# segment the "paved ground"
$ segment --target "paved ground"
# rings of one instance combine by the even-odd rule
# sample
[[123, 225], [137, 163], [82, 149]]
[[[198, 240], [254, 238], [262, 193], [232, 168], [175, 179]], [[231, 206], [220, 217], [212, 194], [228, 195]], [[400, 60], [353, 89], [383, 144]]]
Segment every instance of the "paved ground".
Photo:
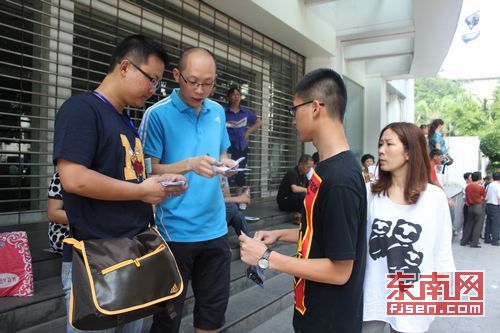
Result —
[[449, 318], [437, 318], [432, 325], [428, 333], [439, 333], [443, 332], [458, 333], [469, 333], [473, 332], [488, 333], [493, 333], [500, 332], [500, 247], [492, 246], [488, 244], [481, 244], [483, 248], [477, 248], [463, 247], [459, 245], [458, 239], [454, 239], [453, 250], [455, 262], [458, 270], [485, 270], [485, 297], [486, 313], [484, 317], [478, 318], [455, 317]]
[[[453, 250], [455, 262], [458, 270], [485, 270], [486, 316], [478, 318], [458, 317], [451, 317], [437, 318], [433, 323], [428, 333], [495, 333], [500, 332], [500, 247], [495, 247], [488, 244], [482, 244], [482, 248], [477, 248], [463, 247], [459, 245], [458, 239], [454, 239], [453, 244]], [[253, 333], [288, 333], [293, 332], [291, 321], [293, 310], [289, 308], [258, 327], [250, 332]]]

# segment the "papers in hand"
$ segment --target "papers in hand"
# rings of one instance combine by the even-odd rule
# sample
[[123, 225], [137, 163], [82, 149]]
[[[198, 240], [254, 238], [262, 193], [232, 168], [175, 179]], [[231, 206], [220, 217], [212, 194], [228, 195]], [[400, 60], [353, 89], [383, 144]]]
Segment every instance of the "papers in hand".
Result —
[[242, 162], [245, 158], [246, 157], [241, 157], [234, 162], [236, 163], [235, 167], [231, 168], [227, 166], [214, 166], [214, 170], [216, 171], [227, 172], [225, 171], [236, 172], [248, 171], [251, 169], [245, 168], [240, 168], [238, 167], [240, 162]]
[[237, 172], [248, 171], [251, 169], [245, 168], [230, 168], [226, 166], [213, 166], [213, 167], [215, 171], [228, 172], [226, 171], [233, 172]]
[[183, 186], [185, 185], [185, 181], [181, 181], [183, 180], [179, 181], [163, 181], [159, 183], [163, 186]]
[[235, 162], [238, 167], [239, 163], [241, 163], [245, 158], [246, 157], [242, 157], [238, 159], [235, 161]]

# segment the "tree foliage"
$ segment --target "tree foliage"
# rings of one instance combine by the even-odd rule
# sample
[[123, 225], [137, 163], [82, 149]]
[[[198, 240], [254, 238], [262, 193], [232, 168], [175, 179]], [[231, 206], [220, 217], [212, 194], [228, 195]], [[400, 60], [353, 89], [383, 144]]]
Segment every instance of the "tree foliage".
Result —
[[463, 82], [438, 78], [422, 78], [415, 81], [415, 118], [416, 124], [429, 123], [434, 119], [439, 118], [443, 119], [447, 126], [450, 135], [456, 135], [464, 136], [469, 135], [476, 136], [486, 132], [488, 125], [488, 118], [487, 114], [483, 109], [481, 100], [467, 92], [463, 86]]
[[424, 78], [415, 80], [415, 124], [429, 124], [433, 119], [442, 118], [447, 127], [449, 135], [460, 136], [479, 136], [481, 141], [480, 147], [482, 151], [490, 160], [490, 170], [500, 168], [500, 79], [492, 95], [492, 99], [483, 99], [471, 94], [465, 89], [462, 81], [449, 80], [440, 78]]
[[493, 171], [500, 168], [500, 128], [495, 128], [490, 132], [481, 137], [480, 146], [481, 151], [490, 159], [489, 171]]

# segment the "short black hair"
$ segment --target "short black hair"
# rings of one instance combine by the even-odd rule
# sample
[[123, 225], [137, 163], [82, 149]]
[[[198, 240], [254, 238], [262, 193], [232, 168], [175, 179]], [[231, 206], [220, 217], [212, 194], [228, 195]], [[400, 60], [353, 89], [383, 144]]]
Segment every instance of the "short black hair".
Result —
[[328, 68], [319, 68], [308, 73], [299, 81], [295, 89], [295, 95], [300, 98], [305, 102], [312, 99], [315, 99], [325, 104], [325, 106], [332, 118], [337, 119], [343, 122], [347, 100], [347, 95], [346, 88], [341, 76], [333, 70]]
[[373, 155], [369, 154], [364, 154], [361, 158], [361, 162], [363, 165], [365, 161], [369, 159], [373, 159], [371, 160], [375, 161], [375, 159]]
[[474, 182], [482, 179], [482, 175], [480, 171], [475, 171], [477, 172], [473, 172], [471, 178], [473, 182], [474, 180]]
[[241, 91], [239, 87], [235, 85], [234, 85], [232, 86], [231, 86], [227, 92], [227, 97], [229, 98], [234, 91], [238, 91], [241, 95]]
[[494, 178], [492, 179], [496, 181], [500, 180], [500, 172], [494, 172], [492, 176]]
[[179, 58], [178, 68], [180, 71], [184, 70], [186, 64], [186, 60], [191, 53], [197, 52], [201, 52], [206, 54], [210, 56], [213, 60], [216, 65], [215, 55], [212, 52], [205, 48], [197, 47], [191, 47], [182, 51], [182, 52]]
[[431, 159], [437, 156], [439, 156], [443, 155], [443, 152], [439, 149], [435, 148], [431, 150], [429, 155]]
[[320, 153], [316, 152], [312, 154], [313, 163], [315, 164], [315, 165], [319, 163], [319, 154]]
[[468, 180], [469, 178], [472, 174], [471, 172], [467, 172], [463, 174], [463, 176], [464, 180]]
[[304, 155], [301, 155], [298, 161], [298, 165], [303, 165], [308, 163], [308, 162], [313, 160], [311, 155], [306, 154], [302, 154]]
[[111, 73], [117, 65], [125, 58], [130, 58], [133, 62], [139, 66], [147, 62], [150, 55], [156, 55], [164, 64], [166, 68], [170, 61], [168, 55], [161, 45], [157, 43], [152, 39], [139, 34], [131, 35], [122, 40], [115, 48], [112, 54], [110, 64], [108, 69], [108, 73]]

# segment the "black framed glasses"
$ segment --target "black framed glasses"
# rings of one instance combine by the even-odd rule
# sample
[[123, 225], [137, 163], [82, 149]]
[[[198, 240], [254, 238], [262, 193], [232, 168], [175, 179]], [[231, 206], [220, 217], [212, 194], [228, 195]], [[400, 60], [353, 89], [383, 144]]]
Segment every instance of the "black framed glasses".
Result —
[[137, 65], [133, 62], [129, 60], [129, 63], [135, 68], [149, 80], [151, 85], [157, 90], [158, 89], [160, 85], [160, 81], [147, 73]]
[[179, 73], [182, 79], [189, 88], [193, 88], [194, 89], [198, 87], [199, 86], [203, 89], [211, 89], [216, 83], [216, 79], [209, 83], [199, 83], [195, 81], [188, 80], [184, 77], [180, 71], [179, 72]]
[[[295, 117], [297, 108], [314, 102], [316, 100], [312, 100], [305, 102], [298, 105], [292, 106], [288, 108], [288, 110], [291, 116], [294, 117]], [[321, 106], [325, 106], [325, 104], [320, 102], [319, 105]]]

